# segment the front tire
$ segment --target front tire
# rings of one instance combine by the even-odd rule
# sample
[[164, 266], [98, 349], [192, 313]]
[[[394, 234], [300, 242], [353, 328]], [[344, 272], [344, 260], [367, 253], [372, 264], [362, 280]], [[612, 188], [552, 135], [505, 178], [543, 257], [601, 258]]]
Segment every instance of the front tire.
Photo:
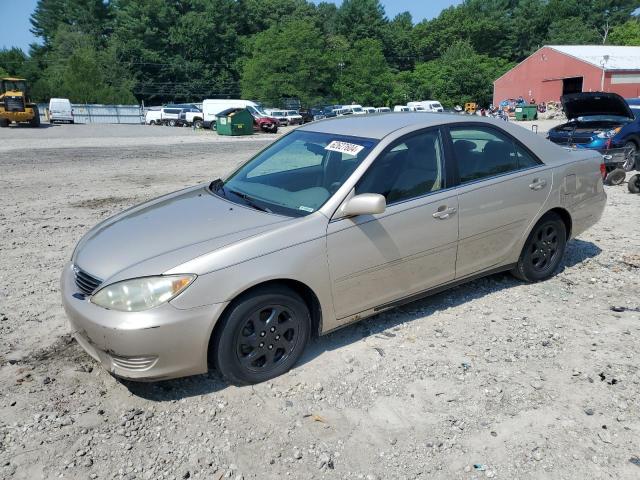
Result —
[[5, 128], [9, 126], [9, 120], [4, 118], [0, 118], [0, 128]]
[[41, 123], [40, 121], [40, 117], [38, 108], [36, 106], [32, 107], [33, 113], [33, 117], [29, 122], [30, 127], [35, 128], [39, 128]]
[[298, 360], [303, 352], [310, 335], [310, 313], [305, 303], [299, 295], [285, 286], [270, 286], [257, 289], [242, 296], [233, 302], [223, 317], [211, 343], [210, 356], [220, 373], [232, 383], [238, 385], [245, 385], [263, 382], [283, 374], [290, 370]]
[[193, 124], [194, 128], [198, 129], [202, 129], [203, 127], [203, 121], [199, 119], [198, 119], [193, 122]]
[[556, 213], [550, 212], [543, 216], [533, 229], [525, 243], [516, 267], [512, 270], [512, 274], [518, 278], [527, 282], [536, 282], [548, 279], [553, 275], [563, 258], [567, 240], [567, 229], [562, 219]]
[[172, 119], [168, 121], [168, 126], [173, 127], [175, 127], [177, 125], [177, 121]]

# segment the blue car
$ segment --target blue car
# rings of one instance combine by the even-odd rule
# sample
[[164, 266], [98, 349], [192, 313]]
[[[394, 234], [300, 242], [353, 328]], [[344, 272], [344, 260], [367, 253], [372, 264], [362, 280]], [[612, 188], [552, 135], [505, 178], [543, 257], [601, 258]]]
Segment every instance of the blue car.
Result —
[[626, 176], [619, 170], [630, 171], [635, 169], [640, 148], [640, 98], [627, 101], [619, 95], [614, 93], [592, 92], [584, 92], [573, 94], [564, 95], [561, 99], [565, 113], [569, 121], [550, 130], [547, 138], [554, 143], [574, 148], [596, 149], [604, 156], [607, 173], [612, 175], [609, 183], [620, 183]]

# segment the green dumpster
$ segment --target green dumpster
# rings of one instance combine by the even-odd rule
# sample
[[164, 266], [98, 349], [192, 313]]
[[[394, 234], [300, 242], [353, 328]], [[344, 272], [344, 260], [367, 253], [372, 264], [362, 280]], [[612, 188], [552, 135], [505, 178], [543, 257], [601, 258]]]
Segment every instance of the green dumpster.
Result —
[[237, 136], [244, 135], [253, 135], [253, 125], [254, 119], [250, 112], [246, 109], [234, 108], [233, 108], [222, 111], [216, 115], [216, 130], [219, 135]]
[[537, 120], [537, 105], [524, 105], [522, 106], [517, 106], [515, 110], [515, 117], [517, 121]]

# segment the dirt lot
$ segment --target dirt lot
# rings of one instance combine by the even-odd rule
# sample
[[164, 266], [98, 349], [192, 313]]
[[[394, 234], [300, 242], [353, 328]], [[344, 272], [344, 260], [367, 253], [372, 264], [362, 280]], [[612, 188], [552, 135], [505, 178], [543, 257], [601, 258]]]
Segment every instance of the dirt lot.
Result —
[[302, 361], [291, 373], [266, 384], [241, 389], [227, 385], [216, 373], [155, 384], [137, 384], [118, 381], [105, 372], [68, 337], [58, 290], [58, 275], [78, 239], [95, 223], [126, 207], [165, 193], [219, 176], [263, 146], [274, 137], [222, 140], [210, 132], [138, 126], [63, 126], [37, 130], [0, 129], [0, 453], [0, 478], [41, 478], [374, 479], [491, 478], [514, 479], [640, 478], [640, 379], [637, 362], [640, 345], [640, 197], [627, 193], [626, 185], [607, 188], [609, 204], [600, 225], [570, 243], [565, 262], [559, 275], [542, 284], [524, 285], [506, 274], [493, 276], [377, 316], [312, 342]]

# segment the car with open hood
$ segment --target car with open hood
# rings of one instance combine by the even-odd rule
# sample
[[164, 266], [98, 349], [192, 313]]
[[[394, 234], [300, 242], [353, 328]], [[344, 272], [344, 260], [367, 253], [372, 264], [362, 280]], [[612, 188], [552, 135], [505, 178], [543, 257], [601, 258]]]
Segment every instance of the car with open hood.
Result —
[[321, 120], [301, 126], [271, 144], [223, 178], [181, 190], [131, 208], [96, 225], [78, 243], [61, 276], [61, 295], [74, 337], [85, 350], [116, 376], [140, 380], [157, 380], [206, 372], [212, 364], [232, 383], [249, 384], [264, 381], [287, 371], [297, 363], [311, 335], [322, 335], [372, 315], [491, 273], [508, 271], [530, 283], [547, 279], [560, 267], [567, 242], [598, 222], [606, 202], [602, 176], [603, 158], [596, 151], [563, 149], [517, 125], [480, 117], [471, 120], [443, 113], [388, 113]]
[[565, 95], [561, 99], [564, 111], [569, 121], [550, 130], [548, 134], [548, 139], [557, 144], [574, 148], [597, 150], [604, 156], [608, 173], [619, 167], [629, 171], [635, 169], [640, 145], [640, 120], [623, 97], [615, 93], [595, 92], [585, 92]]

